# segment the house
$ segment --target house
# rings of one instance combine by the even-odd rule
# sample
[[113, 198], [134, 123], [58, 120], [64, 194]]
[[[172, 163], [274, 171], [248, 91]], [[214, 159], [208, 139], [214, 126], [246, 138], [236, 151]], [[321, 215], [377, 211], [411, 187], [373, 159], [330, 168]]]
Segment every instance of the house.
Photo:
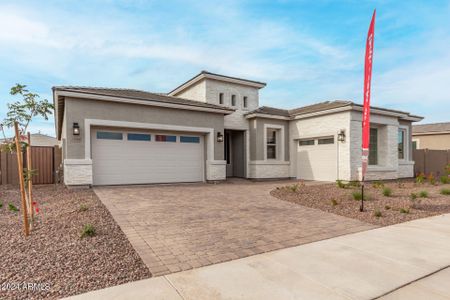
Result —
[[[258, 179], [271, 178], [294, 178], [313, 180], [333, 181], [337, 179], [356, 180], [361, 177], [361, 130], [362, 106], [349, 101], [329, 101], [289, 110], [259, 106], [259, 92], [266, 83], [203, 71], [166, 94], [151, 93], [138, 90], [64, 86], [53, 87], [56, 134], [62, 144], [64, 164], [64, 180], [67, 185], [103, 185], [214, 181], [234, 177]], [[367, 179], [393, 179], [413, 176], [411, 133], [412, 123], [423, 119], [406, 112], [372, 107], [371, 149]]]
[[[31, 144], [32, 146], [47, 147], [53, 147], [59, 145], [58, 140], [54, 137], [47, 135], [46, 135], [39, 132], [37, 133], [32, 133], [30, 134]], [[6, 139], [2, 139], [1, 138], [0, 143], [2, 143]], [[8, 141], [12, 140], [14, 138], [9, 138]]]
[[413, 148], [418, 149], [446, 150], [450, 149], [450, 122], [445, 123], [422, 124], [413, 126]]

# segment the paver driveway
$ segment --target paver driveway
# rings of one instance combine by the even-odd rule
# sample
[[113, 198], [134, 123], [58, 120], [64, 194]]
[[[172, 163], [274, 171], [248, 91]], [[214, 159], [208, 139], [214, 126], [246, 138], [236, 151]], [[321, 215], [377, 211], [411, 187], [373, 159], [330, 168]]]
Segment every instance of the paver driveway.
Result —
[[243, 180], [219, 184], [207, 184], [150, 186], [95, 187], [96, 193], [109, 210], [153, 275], [156, 276], [231, 260], [282, 248], [294, 246], [340, 235], [374, 228], [375, 226], [351, 219], [275, 199], [268, 194], [274, 187], [294, 183], [292, 182], [252, 182]]

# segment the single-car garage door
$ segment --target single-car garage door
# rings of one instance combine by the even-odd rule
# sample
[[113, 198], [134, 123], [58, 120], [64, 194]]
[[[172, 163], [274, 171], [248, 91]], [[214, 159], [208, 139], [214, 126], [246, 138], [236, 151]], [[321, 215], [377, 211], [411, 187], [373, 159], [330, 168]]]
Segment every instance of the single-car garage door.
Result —
[[152, 183], [197, 182], [204, 179], [203, 135], [190, 134], [151, 132], [141, 132], [95, 129], [91, 131], [92, 147], [93, 173], [93, 185], [143, 184]]
[[337, 152], [334, 137], [324, 137], [322, 138], [318, 138], [302, 139], [298, 141], [297, 166], [297, 178], [306, 180], [335, 181], [337, 176]]

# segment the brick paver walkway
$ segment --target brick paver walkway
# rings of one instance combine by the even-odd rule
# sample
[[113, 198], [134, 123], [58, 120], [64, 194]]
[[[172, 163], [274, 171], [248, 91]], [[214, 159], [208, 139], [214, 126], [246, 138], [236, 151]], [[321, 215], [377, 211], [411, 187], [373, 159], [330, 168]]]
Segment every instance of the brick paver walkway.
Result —
[[278, 249], [294, 246], [340, 235], [374, 228], [373, 225], [279, 200], [270, 196], [269, 191], [276, 187], [293, 183], [281, 182], [265, 182], [233, 181], [232, 183], [154, 186], [97, 187], [95, 192], [110, 211], [112, 215], [154, 276], [161, 275], [231, 260]]

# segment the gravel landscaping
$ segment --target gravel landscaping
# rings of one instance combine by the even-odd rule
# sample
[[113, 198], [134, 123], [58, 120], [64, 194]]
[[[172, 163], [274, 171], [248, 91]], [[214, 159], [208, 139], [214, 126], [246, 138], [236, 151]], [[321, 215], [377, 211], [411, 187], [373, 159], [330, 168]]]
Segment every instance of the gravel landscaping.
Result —
[[[38, 201], [40, 210], [34, 223], [35, 227], [27, 239], [23, 234], [19, 192], [17, 188], [0, 188], [0, 257], [1, 261], [0, 276], [0, 299], [57, 299], [72, 295], [151, 277], [150, 273], [108, 211], [91, 190], [69, 190], [63, 187], [62, 186], [35, 186], [34, 191], [34, 198]], [[23, 283], [39, 285], [43, 288], [39, 291], [23, 289]], [[86, 230], [83, 238], [81, 238], [83, 227], [88, 224]], [[10, 203], [20, 210], [10, 209]], [[17, 284], [21, 285], [18, 291]]]
[[356, 186], [348, 185], [339, 188], [337, 184], [330, 184], [306, 186], [301, 183], [287, 186], [281, 186], [271, 191], [271, 195], [279, 199], [314, 208], [339, 215], [360, 220], [371, 224], [383, 226], [404, 222], [415, 219], [427, 217], [446, 213], [450, 213], [450, 195], [444, 195], [446, 189], [450, 190], [450, 184], [446, 184], [436, 183], [432, 184], [428, 182], [421, 183], [417, 183], [413, 180], [403, 180], [399, 181], [379, 182], [366, 183], [365, 192], [369, 197], [369, 201], [365, 201], [365, 212], [359, 212], [360, 201], [354, 199], [354, 195], [358, 198], [361, 188]]

